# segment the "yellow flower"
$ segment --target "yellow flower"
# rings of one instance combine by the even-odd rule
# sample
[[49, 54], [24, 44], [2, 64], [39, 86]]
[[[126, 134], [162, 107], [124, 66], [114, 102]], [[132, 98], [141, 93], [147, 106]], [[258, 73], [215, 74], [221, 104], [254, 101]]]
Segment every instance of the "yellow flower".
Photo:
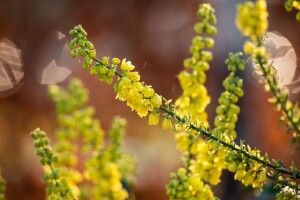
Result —
[[173, 126], [172, 121], [168, 118], [164, 118], [162, 125], [162, 128], [166, 130], [172, 130]]
[[262, 57], [266, 54], [266, 50], [265, 47], [259, 47], [255, 49], [255, 52], [256, 56], [261, 56]]
[[131, 72], [128, 71], [124, 72], [124, 75], [130, 79], [132, 81], [139, 81], [140, 80], [140, 76], [138, 72]]
[[245, 176], [245, 171], [242, 169], [238, 169], [236, 172], [235, 176], [234, 174], [234, 179], [237, 180], [243, 180], [243, 179]]
[[157, 125], [159, 122], [159, 113], [152, 113], [149, 115], [149, 119], [148, 124], [151, 125]]
[[121, 70], [126, 71], [130, 71], [134, 69], [135, 67], [130, 63], [132, 62], [128, 61], [126, 63], [126, 59], [123, 59], [121, 65]]
[[162, 97], [156, 93], [155, 92], [151, 99], [151, 102], [155, 108], [159, 108], [162, 104]]
[[250, 54], [252, 54], [253, 53], [255, 49], [255, 45], [251, 42], [250, 41], [246, 41], [244, 44], [243, 48], [245, 53]]
[[242, 4], [239, 4], [237, 8], [238, 12], [237, 13], [236, 24], [238, 28], [245, 36], [250, 36], [253, 40], [257, 40], [259, 36], [261, 36], [265, 34], [267, 30], [268, 26], [268, 19], [267, 21], [268, 14], [267, 9], [267, 5], [265, 0], [257, 0], [255, 4], [252, 2], [248, 1]]
[[298, 10], [300, 10], [300, 2], [298, 1], [293, 1], [293, 5], [292, 6]]
[[183, 152], [187, 150], [188, 148], [189, 143], [188, 139], [188, 135], [183, 132], [179, 132], [181, 133], [176, 133], [175, 135], [176, 143], [176, 147], [179, 151]]
[[152, 86], [147, 86], [145, 87], [144, 87], [142, 91], [143, 95], [145, 98], [149, 98], [153, 96], [154, 92], [154, 90], [150, 87]]
[[243, 183], [247, 186], [252, 184], [254, 180], [255, 176], [254, 178], [254, 173], [251, 174], [251, 172], [247, 172], [249, 173], [246, 173], [245, 177], [243, 179]]

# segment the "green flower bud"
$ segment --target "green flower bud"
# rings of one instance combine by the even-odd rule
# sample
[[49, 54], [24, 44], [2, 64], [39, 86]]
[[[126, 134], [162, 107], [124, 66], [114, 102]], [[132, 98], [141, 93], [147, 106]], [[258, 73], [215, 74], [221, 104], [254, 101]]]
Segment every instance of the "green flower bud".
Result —
[[71, 57], [76, 58], [78, 55], [78, 49], [72, 49], [70, 53]]
[[83, 66], [83, 68], [86, 69], [88, 69], [91, 64], [92, 64], [93, 60], [91, 58], [87, 57], [84, 59]]
[[289, 1], [286, 1], [284, 6], [285, 6], [286, 11], [290, 12], [291, 10], [292, 12], [293, 6], [293, 1], [287, 0]]
[[80, 39], [77, 41], [77, 45], [81, 47], [84, 47], [85, 43], [86, 42], [82, 39]]
[[96, 56], [96, 51], [95, 50], [91, 50], [89, 53], [89, 57], [91, 58], [95, 58]]
[[216, 16], [215, 15], [211, 15], [209, 18], [209, 22], [212, 24], [216, 24], [217, 22]]
[[187, 172], [186, 169], [182, 168], [180, 168], [177, 173], [179, 177], [185, 176]]
[[209, 51], [202, 51], [202, 60], [205, 61], [210, 62], [211, 61], [213, 57], [211, 52]]
[[120, 63], [121, 61], [117, 58], [113, 58], [112, 60], [112, 64], [115, 65], [121, 64]]
[[40, 164], [44, 166], [45, 164], [46, 166], [46, 162], [47, 163], [45, 158], [41, 158], [40, 160]]
[[73, 29], [69, 31], [69, 35], [74, 37], [77, 33], [77, 31]]
[[82, 39], [84, 37], [82, 33], [78, 33], [77, 36], [77, 38]]
[[199, 34], [202, 34], [203, 32], [203, 24], [201, 23], [196, 23], [194, 26], [194, 31]]
[[47, 183], [49, 179], [50, 179], [49, 174], [45, 174], [42, 179], [43, 182], [46, 183]]
[[206, 38], [205, 41], [207, 49], [208, 48], [212, 48], [214, 45], [214, 40], [211, 38]]
[[107, 73], [108, 78], [109, 77], [113, 77], [115, 75], [115, 71], [111, 69], [109, 69]]
[[79, 55], [83, 57], [84, 59], [87, 55], [86, 50], [82, 48], [79, 50]]
[[42, 157], [44, 156], [44, 154], [42, 150], [38, 149], [35, 150], [35, 155]]
[[109, 69], [107, 67], [103, 66], [99, 66], [99, 70], [98, 68], [99, 72], [99, 74], [102, 75], [106, 75], [107, 74]]
[[109, 57], [104, 56], [101, 61], [103, 65], [108, 65], [109, 63]]
[[77, 31], [81, 31], [82, 29], [82, 25], [78, 25], [74, 27], [74, 30]]
[[237, 87], [242, 88], [243, 86], [243, 79], [239, 79], [236, 83]]
[[232, 72], [235, 72], [237, 68], [236, 67], [235, 65], [231, 64], [228, 65], [228, 70]]
[[300, 11], [298, 11], [296, 15], [296, 20], [299, 21], [300, 21]]
[[72, 49], [76, 47], [78, 39], [77, 41], [77, 38], [73, 38], [70, 43], [69, 48]]
[[242, 71], [246, 68], [245, 67], [244, 63], [239, 63], [238, 65], [238, 69]]
[[192, 63], [190, 58], [186, 58], [188, 59], [185, 59], [183, 64], [185, 68], [188, 68], [192, 66]]
[[87, 49], [92, 50], [94, 50], [94, 46], [90, 41], [86, 41], [84, 45]]
[[59, 179], [59, 171], [58, 170], [54, 170], [51, 174], [51, 177], [55, 180]]
[[96, 75], [98, 72], [98, 70], [96, 66], [94, 66], [90, 68], [90, 74], [92, 75]]
[[58, 157], [57, 156], [53, 156], [52, 159], [52, 160], [54, 163], [58, 162]]
[[206, 31], [207, 29], [207, 33], [213, 35], [214, 35], [218, 32], [217, 31], [216, 27], [208, 25]]

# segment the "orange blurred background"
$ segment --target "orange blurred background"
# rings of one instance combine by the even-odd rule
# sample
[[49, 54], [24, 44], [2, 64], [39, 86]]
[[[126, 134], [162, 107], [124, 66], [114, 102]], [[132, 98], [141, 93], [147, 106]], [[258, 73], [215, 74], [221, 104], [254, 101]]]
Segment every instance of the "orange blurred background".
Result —
[[[0, 5], [0, 39], [6, 38], [14, 42], [21, 51], [24, 74], [19, 90], [12, 91], [12, 95], [0, 99], [0, 168], [7, 181], [7, 200], [30, 200], [43, 199], [45, 186], [41, 181], [43, 172], [38, 160], [34, 155], [33, 142], [28, 134], [38, 126], [51, 136], [57, 125], [55, 119], [54, 106], [47, 96], [47, 85], [40, 84], [43, 71], [51, 61], [55, 60], [57, 65], [66, 68], [73, 73], [59, 85], [65, 85], [73, 77], [80, 78], [89, 90], [90, 104], [96, 108], [96, 117], [101, 120], [102, 128], [107, 130], [114, 115], [119, 115], [128, 119], [126, 142], [124, 149], [136, 156], [138, 161], [136, 195], [138, 200], [167, 200], [164, 188], [169, 179], [169, 173], [176, 170], [180, 165], [179, 155], [175, 148], [173, 133], [164, 131], [159, 127], [148, 126], [146, 117], [141, 119], [122, 102], [116, 100], [112, 86], [102, 83], [81, 68], [81, 63], [76, 59], [71, 59], [65, 46], [70, 40], [67, 32], [76, 25], [81, 23], [88, 33], [88, 37], [94, 44], [97, 50], [97, 55], [124, 58], [131, 61], [140, 73], [143, 81], [153, 86], [156, 91], [168, 99], [175, 99], [182, 93], [176, 76], [182, 69], [183, 59], [190, 56], [188, 51], [191, 39], [194, 35], [192, 26], [196, 21], [195, 13], [201, 1], [161, 0], [148, 1], [144, 0], [91, 0], [87, 1], [71, 0], [1, 0]], [[261, 149], [263, 153], [267, 151], [271, 158], [283, 160], [288, 167], [293, 159], [297, 167], [300, 167], [299, 151], [293, 146], [289, 145], [289, 138], [285, 136], [284, 129], [277, 129], [277, 122], [279, 115], [267, 101], [269, 96], [251, 74], [250, 65], [243, 74], [245, 95], [240, 101], [241, 111], [237, 127], [238, 137], [253, 147]], [[224, 62], [229, 52], [241, 51], [244, 39], [234, 25], [236, 0], [214, 0], [210, 1], [216, 10], [218, 33], [215, 37], [214, 58], [208, 76], [207, 85], [212, 101], [208, 108], [209, 120], [212, 125], [218, 97], [222, 90], [222, 80], [228, 75]], [[270, 30], [278, 31], [290, 40], [299, 56], [300, 54], [300, 26], [295, 19], [295, 13], [286, 13], [282, 2], [271, 0], [269, 5], [270, 17]], [[223, 183], [216, 188], [216, 195], [223, 199], [245, 199], [241, 185], [233, 181], [232, 175], [225, 173]], [[294, 94], [293, 101], [299, 101], [299, 94]], [[62, 39], [57, 36], [58, 32], [67, 36]]]

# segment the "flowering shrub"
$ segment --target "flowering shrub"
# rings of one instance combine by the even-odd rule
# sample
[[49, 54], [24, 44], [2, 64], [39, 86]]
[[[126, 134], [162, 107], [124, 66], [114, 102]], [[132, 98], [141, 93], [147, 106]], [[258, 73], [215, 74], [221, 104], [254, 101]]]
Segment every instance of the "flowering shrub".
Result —
[[[153, 88], [140, 81], [140, 77], [133, 64], [129, 61], [105, 57], [98, 59], [93, 45], [87, 38], [87, 34], [80, 24], [69, 32], [73, 39], [70, 45], [72, 57], [80, 56], [84, 57], [83, 68], [89, 70], [91, 74], [99, 77], [100, 81], [112, 84], [114, 75], [118, 77], [114, 85], [114, 90], [118, 99], [126, 102], [140, 117], [149, 116], [149, 125], [158, 125], [162, 120], [162, 128], [175, 131], [176, 146], [182, 154], [182, 167], [177, 172], [170, 175], [171, 180], [166, 187], [169, 199], [216, 199], [212, 191], [212, 185], [218, 184], [223, 170], [226, 169], [234, 173], [234, 178], [247, 186], [262, 189], [269, 179], [273, 181], [280, 192], [276, 195], [277, 199], [298, 199], [300, 186], [295, 182], [300, 176], [297, 168], [293, 165], [288, 169], [284, 167], [283, 163], [274, 159], [270, 160], [267, 154], [262, 155], [258, 149], [254, 149], [242, 142], [235, 142], [236, 135], [235, 126], [240, 110], [237, 103], [244, 93], [242, 88], [243, 80], [235, 74], [237, 70], [244, 70], [246, 61], [250, 60], [257, 65], [257, 73], [263, 77], [263, 82], [267, 90], [274, 95], [269, 101], [277, 105], [277, 109], [283, 113], [280, 120], [285, 121], [288, 127], [287, 132], [292, 132], [292, 142], [299, 141], [300, 130], [299, 107], [288, 100], [288, 91], [280, 86], [277, 79], [275, 68], [268, 63], [268, 53], [263, 45], [263, 37], [268, 28], [268, 17], [267, 4], [265, 0], [257, 0], [256, 2], [248, 1], [237, 5], [236, 25], [243, 35], [249, 38], [244, 45], [244, 51], [251, 59], [243, 59], [243, 53], [230, 53], [225, 63], [228, 67], [229, 73], [223, 83], [224, 91], [220, 96], [213, 129], [208, 124], [205, 109], [211, 100], [204, 85], [206, 78], [205, 72], [210, 68], [209, 63], [214, 57], [209, 50], [214, 44], [214, 40], [210, 37], [218, 32], [215, 26], [216, 20], [213, 8], [208, 4], [201, 4], [196, 16], [201, 20], [193, 27], [198, 35], [194, 37], [190, 50], [192, 57], [184, 61], [184, 70], [178, 75], [183, 94], [173, 103], [155, 92]], [[286, 6], [292, 3], [292, 7], [297, 8], [297, 1], [287, 1]], [[117, 71], [119, 66], [122, 71]]]
[[[40, 157], [40, 161], [44, 168], [45, 174], [42, 180], [48, 184], [46, 191], [48, 199], [119, 199], [117, 200], [126, 199], [131, 195], [130, 191], [134, 182], [134, 159], [129, 155], [120, 151], [121, 146], [123, 142], [124, 132], [123, 130], [126, 123], [125, 119], [117, 117], [113, 120], [111, 129], [108, 135], [108, 142], [104, 146], [104, 131], [101, 129], [99, 121], [93, 119], [94, 109], [86, 106], [88, 98], [86, 89], [84, 89], [80, 81], [74, 79], [69, 83], [67, 91], [55, 85], [49, 86], [49, 96], [54, 101], [56, 109], [58, 122], [60, 126], [55, 133], [57, 141], [52, 149], [45, 133], [38, 128], [30, 134], [34, 141], [34, 145], [36, 149], [35, 154]], [[85, 154], [85, 167], [83, 172], [78, 170], [79, 153]], [[83, 140], [83, 145], [79, 145], [79, 140]]]
[[[173, 130], [177, 149], [181, 153], [182, 165], [177, 171], [170, 174], [170, 180], [166, 187], [168, 198], [174, 200], [218, 199], [213, 192], [213, 187], [221, 182], [221, 176], [224, 169], [234, 173], [234, 179], [249, 187], [264, 190], [266, 185], [273, 182], [277, 200], [300, 199], [299, 171], [294, 164], [287, 168], [281, 161], [269, 158], [268, 154], [262, 155], [259, 150], [248, 145], [243, 141], [236, 141], [237, 133], [235, 129], [240, 109], [237, 103], [244, 95], [242, 78], [238, 76], [238, 71], [243, 71], [247, 62], [251, 61], [265, 88], [272, 96], [269, 100], [281, 114], [280, 121], [286, 123], [286, 132], [290, 134], [292, 143], [300, 144], [300, 114], [299, 105], [289, 101], [289, 91], [280, 84], [276, 68], [269, 62], [270, 54], [264, 46], [264, 36], [268, 30], [268, 13], [266, 0], [256, 0], [237, 4], [236, 26], [247, 39], [243, 46], [243, 52], [230, 53], [225, 61], [228, 69], [228, 74], [223, 83], [224, 90], [220, 95], [213, 126], [208, 123], [206, 109], [211, 99], [205, 86], [206, 78], [206, 73], [210, 68], [210, 62], [214, 57], [210, 50], [214, 45], [213, 35], [217, 34], [215, 11], [210, 4], [201, 4], [197, 12], [198, 21], [194, 27], [196, 35], [193, 39], [190, 49], [191, 57], [186, 59], [183, 64], [184, 68], [178, 75], [183, 94], [173, 102], [156, 93], [153, 87], [142, 82], [139, 74], [132, 63], [125, 59], [104, 57], [98, 58], [94, 45], [87, 37], [87, 33], [80, 24], [69, 31], [72, 38], [69, 48], [71, 56], [75, 58], [80, 55], [84, 60], [83, 68], [103, 82], [113, 84], [113, 88], [116, 93], [116, 98], [124, 102], [141, 117], [148, 117], [148, 125], [161, 125], [163, 129]], [[105, 134], [100, 126], [100, 122], [93, 118], [94, 108], [86, 106], [88, 94], [80, 81], [74, 79], [69, 84], [66, 90], [56, 85], [49, 86], [49, 95], [55, 105], [59, 127], [55, 133], [56, 144], [51, 145], [46, 133], [38, 128], [30, 134], [34, 141], [35, 153], [39, 158], [44, 170], [43, 182], [47, 184], [47, 199], [80, 199], [111, 200], [134, 199], [132, 192], [134, 182], [135, 160], [129, 155], [120, 150], [123, 143], [125, 119], [116, 117], [113, 121], [105, 143]], [[287, 11], [297, 10], [296, 20], [300, 21], [300, 0], [285, 0], [285, 7]], [[0, 175], [0, 200], [5, 198], [6, 182]], [[81, 158], [84, 157], [84, 169], [80, 171], [78, 165]]]

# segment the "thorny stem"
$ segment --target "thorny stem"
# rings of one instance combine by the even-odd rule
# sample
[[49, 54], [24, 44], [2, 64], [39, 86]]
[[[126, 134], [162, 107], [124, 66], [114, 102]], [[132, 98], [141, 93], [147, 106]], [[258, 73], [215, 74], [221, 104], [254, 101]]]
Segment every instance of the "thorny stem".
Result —
[[[241, 153], [246, 156], [264, 165], [274, 169], [277, 172], [287, 174], [293, 177], [294, 178], [300, 178], [300, 175], [297, 171], [297, 174], [294, 174], [294, 172], [281, 167], [277, 167], [276, 165], [272, 163], [262, 159], [256, 156], [251, 155], [249, 152], [245, 151], [241, 148], [237, 148], [237, 147], [229, 143], [228, 143], [213, 135], [211, 131], [204, 130], [198, 127], [191, 123], [187, 124], [191, 130], [192, 129], [195, 130], [201, 134], [199, 135], [204, 135], [220, 144], [221, 144], [237, 152]], [[177, 115], [173, 112], [164, 107], [161, 106], [160, 109], [168, 114], [181, 123], [185, 123], [186, 124], [186, 120], [183, 119]], [[282, 183], [285, 181], [283, 181], [277, 180], [274, 176], [267, 174], [268, 178], [273, 180], [276, 182]], [[284, 183], [286, 185], [292, 188], [300, 189], [299, 187], [288, 183]]]
[[[123, 76], [124, 75], [118, 72], [118, 71], [107, 65], [105, 65], [106, 67], [115, 71], [115, 75], [116, 73], [121, 79]], [[96, 58], [92, 58], [93, 60], [99, 63], [103, 63], [98, 59]]]
[[[293, 176], [294, 174], [293, 172], [284, 168], [278, 168], [275, 164], [271, 163], [252, 155], [249, 153], [231, 144], [224, 141], [213, 135], [211, 131], [207, 131], [195, 126], [194, 124], [190, 123], [189, 126], [191, 129], [195, 130], [201, 134], [206, 136], [210, 139], [214, 140], [223, 145], [238, 152], [239, 152], [252, 159], [263, 164], [264, 165], [272, 168], [279, 172], [281, 172]], [[183, 123], [187, 123], [186, 122], [185, 120], [181, 118], [173, 112], [169, 110], [164, 107], [160, 107], [160, 109], [167, 113], [174, 118], [179, 122]], [[300, 178], [300, 174], [298, 173], [297, 173], [295, 178]]]
[[[278, 91], [274, 85], [277, 85], [275, 78], [271, 80], [267, 78], [268, 74], [266, 69], [265, 68], [263, 63], [261, 57], [258, 57], [257, 59], [260, 67], [260, 69], [263, 73], [263, 75], [266, 79], [267, 83], [270, 87], [270, 89], [273, 94], [277, 100], [278, 103], [279, 101], [281, 108], [282, 112], [283, 112], [288, 119], [288, 120], [291, 124], [295, 131], [299, 134], [300, 134], [300, 126], [297, 126], [297, 125], [293, 120], [291, 115], [288, 115], [289, 110], [288, 110], [283, 102], [278, 100], [280, 100], [280, 90]], [[273, 84], [272, 81], [273, 80]]]
[[[163, 111], [180, 123], [183, 123], [189, 126], [189, 128], [194, 130], [201, 134], [199, 136], [203, 135], [207, 136], [210, 139], [215, 141], [219, 144], [221, 144], [226, 147], [244, 155], [262, 164], [275, 170], [275, 173], [281, 173], [290, 175], [293, 179], [300, 179], [300, 173], [298, 172], [294, 172], [283, 167], [279, 167], [275, 164], [267, 161], [256, 156], [251, 155], [249, 152], [245, 151], [242, 147], [240, 148], [221, 139], [213, 135], [211, 131], [202, 129], [191, 123], [182, 118], [175, 113], [168, 109], [168, 108], [162, 106], [159, 108], [162, 112]], [[300, 190], [299, 186], [290, 184], [283, 181], [277, 180], [274, 176], [267, 174], [268, 178], [273, 180], [278, 183], [280, 183], [295, 189]], [[108, 68], [114, 70], [116, 75], [118, 75], [122, 79], [123, 75], [113, 68], [107, 65], [104, 65]], [[93, 60], [99, 63], [104, 64], [99, 59], [93, 58]]]

